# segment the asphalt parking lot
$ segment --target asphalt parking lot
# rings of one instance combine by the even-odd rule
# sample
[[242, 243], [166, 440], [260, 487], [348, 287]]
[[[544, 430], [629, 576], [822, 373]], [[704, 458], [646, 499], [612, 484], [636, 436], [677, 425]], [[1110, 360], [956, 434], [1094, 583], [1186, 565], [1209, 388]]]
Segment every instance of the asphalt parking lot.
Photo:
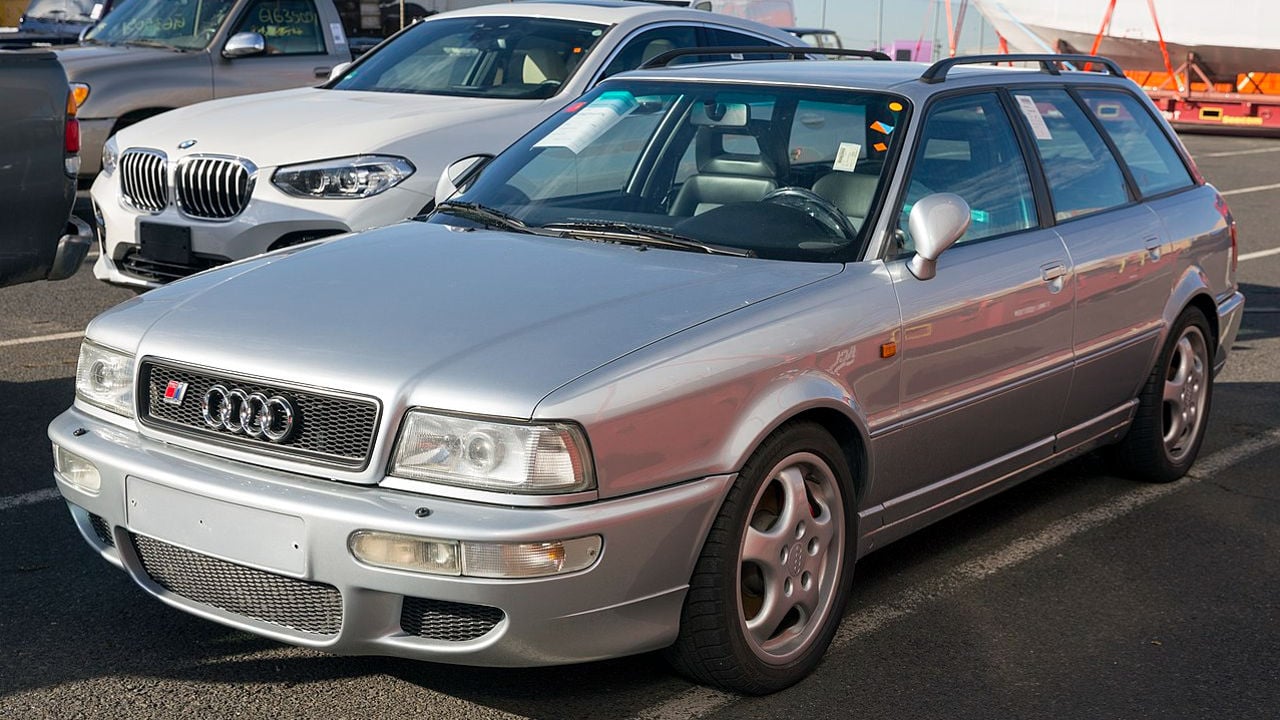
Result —
[[80, 331], [96, 313], [133, 295], [95, 282], [87, 266], [72, 280], [0, 289], [0, 587], [0, 718], [324, 717], [329, 718], [767, 718], [790, 717], [1007, 718], [1274, 718], [1280, 715], [1280, 238], [1280, 140], [1194, 136], [1185, 139], [1205, 175], [1225, 193], [1240, 225], [1240, 279], [1249, 302], [1231, 362], [1217, 381], [1207, 441], [1191, 476], [1168, 486], [1143, 486], [1115, 477], [1100, 454], [1082, 458], [877, 552], [859, 564], [851, 603], [833, 649], [811, 679], [769, 698], [741, 698], [694, 686], [671, 674], [656, 654], [572, 667], [519, 670], [476, 669], [384, 658], [343, 658], [286, 646], [192, 617], [151, 598], [84, 545], [54, 489], [46, 424], [71, 403]]

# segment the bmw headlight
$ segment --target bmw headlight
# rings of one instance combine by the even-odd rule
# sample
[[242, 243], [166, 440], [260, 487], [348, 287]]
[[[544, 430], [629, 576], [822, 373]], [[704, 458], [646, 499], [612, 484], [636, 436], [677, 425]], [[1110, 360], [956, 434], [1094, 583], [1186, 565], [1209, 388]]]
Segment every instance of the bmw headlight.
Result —
[[115, 136], [111, 136], [105, 143], [102, 150], [101, 169], [102, 173], [109, 176], [116, 169], [119, 158], [119, 151]]
[[133, 417], [132, 401], [134, 360], [133, 356], [101, 346], [87, 340], [82, 343], [76, 375], [76, 397], [88, 403], [128, 417]]
[[415, 168], [407, 159], [393, 156], [361, 155], [296, 165], [282, 166], [273, 173], [272, 183], [287, 194], [298, 197], [334, 199], [371, 197], [392, 188], [413, 174]]
[[526, 494], [571, 493], [595, 488], [595, 479], [585, 438], [578, 427], [565, 423], [521, 423], [441, 415], [422, 411], [410, 411], [406, 416], [389, 473], [397, 477], [486, 490]]

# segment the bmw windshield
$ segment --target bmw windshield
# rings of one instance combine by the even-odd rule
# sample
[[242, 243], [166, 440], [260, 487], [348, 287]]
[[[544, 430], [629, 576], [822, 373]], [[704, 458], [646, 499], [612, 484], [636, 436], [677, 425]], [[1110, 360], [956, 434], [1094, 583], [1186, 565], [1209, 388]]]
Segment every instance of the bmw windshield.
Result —
[[902, 133], [893, 133], [909, 111], [904, 98], [878, 93], [804, 88], [634, 82], [610, 81], [551, 118], [497, 158], [454, 198], [443, 198], [431, 221], [597, 240], [789, 260], [842, 261], [855, 257], [884, 189], [886, 173]]
[[532, 17], [469, 17], [433, 20], [420, 23], [348, 71], [331, 89], [461, 96], [544, 99], [554, 96], [606, 31], [606, 26], [582, 22]]

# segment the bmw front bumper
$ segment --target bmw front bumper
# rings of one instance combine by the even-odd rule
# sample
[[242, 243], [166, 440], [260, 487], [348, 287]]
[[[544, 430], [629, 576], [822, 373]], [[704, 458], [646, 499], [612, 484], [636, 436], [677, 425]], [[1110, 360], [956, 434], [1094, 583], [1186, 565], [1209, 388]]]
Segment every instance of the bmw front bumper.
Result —
[[[718, 476], [624, 498], [569, 507], [519, 508], [476, 504], [289, 474], [181, 449], [104, 422], [74, 408], [57, 417], [48, 430], [53, 443], [95, 464], [101, 479], [100, 491], [90, 494], [54, 474], [83, 538], [103, 557], [125, 570], [147, 593], [195, 615], [281, 641], [344, 654], [379, 654], [453, 663], [496, 666], [548, 665], [603, 659], [662, 648], [674, 641], [692, 567], [733, 476]], [[430, 575], [370, 567], [352, 558], [347, 539], [357, 530], [374, 530], [433, 538], [496, 542], [535, 542], [598, 535], [605, 540], [599, 559], [585, 571], [538, 579], [506, 580]], [[452, 633], [450, 623], [466, 626]]]

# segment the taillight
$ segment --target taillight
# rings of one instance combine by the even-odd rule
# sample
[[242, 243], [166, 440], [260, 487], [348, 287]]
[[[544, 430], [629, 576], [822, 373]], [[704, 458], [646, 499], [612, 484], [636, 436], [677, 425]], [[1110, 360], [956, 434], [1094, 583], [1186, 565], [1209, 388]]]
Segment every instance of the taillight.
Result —
[[66, 115], [66, 121], [64, 135], [64, 150], [68, 155], [76, 154], [80, 151], [81, 141], [80, 128], [78, 119], [76, 118], [77, 106], [74, 95], [69, 93], [67, 98]]

